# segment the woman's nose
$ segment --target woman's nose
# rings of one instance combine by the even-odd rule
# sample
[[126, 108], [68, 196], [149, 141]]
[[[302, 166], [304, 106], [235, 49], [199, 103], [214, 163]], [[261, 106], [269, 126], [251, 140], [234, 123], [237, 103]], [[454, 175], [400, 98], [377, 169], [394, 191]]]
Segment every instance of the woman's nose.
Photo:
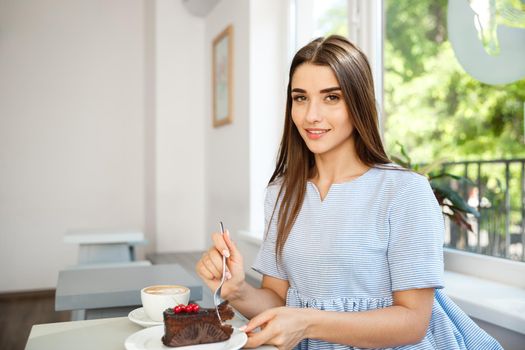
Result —
[[305, 118], [308, 123], [318, 123], [322, 120], [322, 116], [321, 109], [318, 102], [312, 100], [308, 105]]

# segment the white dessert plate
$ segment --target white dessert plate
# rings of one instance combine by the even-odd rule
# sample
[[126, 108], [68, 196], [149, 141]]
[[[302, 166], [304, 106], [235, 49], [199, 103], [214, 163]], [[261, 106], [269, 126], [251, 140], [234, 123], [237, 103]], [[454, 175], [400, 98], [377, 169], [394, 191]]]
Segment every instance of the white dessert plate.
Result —
[[154, 321], [151, 319], [149, 317], [145, 312], [144, 308], [140, 307], [131, 311], [128, 315], [128, 319], [133, 322], [143, 327], [148, 327], [162, 325], [164, 321]]
[[125, 341], [124, 345], [127, 350], [163, 350], [167, 349], [188, 350], [236, 350], [241, 348], [247, 343], [247, 335], [235, 328], [233, 333], [227, 341], [205, 344], [172, 348], [164, 346], [161, 339], [164, 334], [164, 326], [156, 326], [154, 327], [150, 327], [139, 331], [129, 336]]

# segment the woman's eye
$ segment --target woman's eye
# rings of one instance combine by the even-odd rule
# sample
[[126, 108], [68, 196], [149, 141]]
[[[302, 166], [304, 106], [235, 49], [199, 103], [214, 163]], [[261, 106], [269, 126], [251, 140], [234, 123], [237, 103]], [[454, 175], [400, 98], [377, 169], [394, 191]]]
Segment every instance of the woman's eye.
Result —
[[302, 95], [296, 95], [292, 97], [293, 100], [297, 102], [302, 102], [306, 100], [306, 97]]
[[331, 94], [326, 96], [326, 100], [329, 101], [334, 102], [339, 100], [340, 98], [339, 96], [334, 94]]

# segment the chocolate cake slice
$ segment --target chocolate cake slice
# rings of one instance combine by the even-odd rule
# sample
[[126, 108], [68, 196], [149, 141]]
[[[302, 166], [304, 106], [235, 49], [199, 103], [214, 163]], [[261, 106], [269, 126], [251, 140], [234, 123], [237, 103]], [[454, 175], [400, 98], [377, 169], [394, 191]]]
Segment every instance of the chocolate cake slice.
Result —
[[[163, 314], [165, 331], [162, 340], [163, 344], [170, 347], [174, 347], [219, 342], [228, 340], [233, 332], [232, 325], [221, 324], [217, 316], [215, 308], [208, 308], [195, 310], [195, 308], [189, 312], [176, 310], [170, 308], [165, 310]], [[219, 313], [223, 321], [232, 319], [234, 316], [234, 310], [229, 305], [227, 300], [219, 305]]]

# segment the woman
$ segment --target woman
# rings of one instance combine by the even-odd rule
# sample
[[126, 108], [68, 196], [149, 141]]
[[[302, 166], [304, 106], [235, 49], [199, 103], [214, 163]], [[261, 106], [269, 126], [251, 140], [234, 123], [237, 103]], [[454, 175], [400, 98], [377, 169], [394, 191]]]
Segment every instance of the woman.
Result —
[[477, 326], [440, 290], [443, 286], [442, 238], [444, 230], [442, 213], [426, 178], [392, 164], [385, 153], [379, 133], [371, 71], [365, 55], [343, 37], [332, 36], [315, 40], [298, 51], [292, 62], [290, 70], [284, 131], [275, 170], [269, 182], [265, 202], [266, 236], [253, 267], [263, 275], [261, 287], [256, 289], [245, 282], [242, 256], [228, 235], [213, 234], [214, 245], [197, 264], [196, 270], [207, 285], [214, 291], [221, 278], [222, 255], [229, 256], [227, 280], [222, 287], [222, 297], [252, 320], [242, 329], [249, 334], [248, 348], [270, 343], [282, 349], [388, 348], [402, 346], [398, 349], [501, 349], [500, 345]]

